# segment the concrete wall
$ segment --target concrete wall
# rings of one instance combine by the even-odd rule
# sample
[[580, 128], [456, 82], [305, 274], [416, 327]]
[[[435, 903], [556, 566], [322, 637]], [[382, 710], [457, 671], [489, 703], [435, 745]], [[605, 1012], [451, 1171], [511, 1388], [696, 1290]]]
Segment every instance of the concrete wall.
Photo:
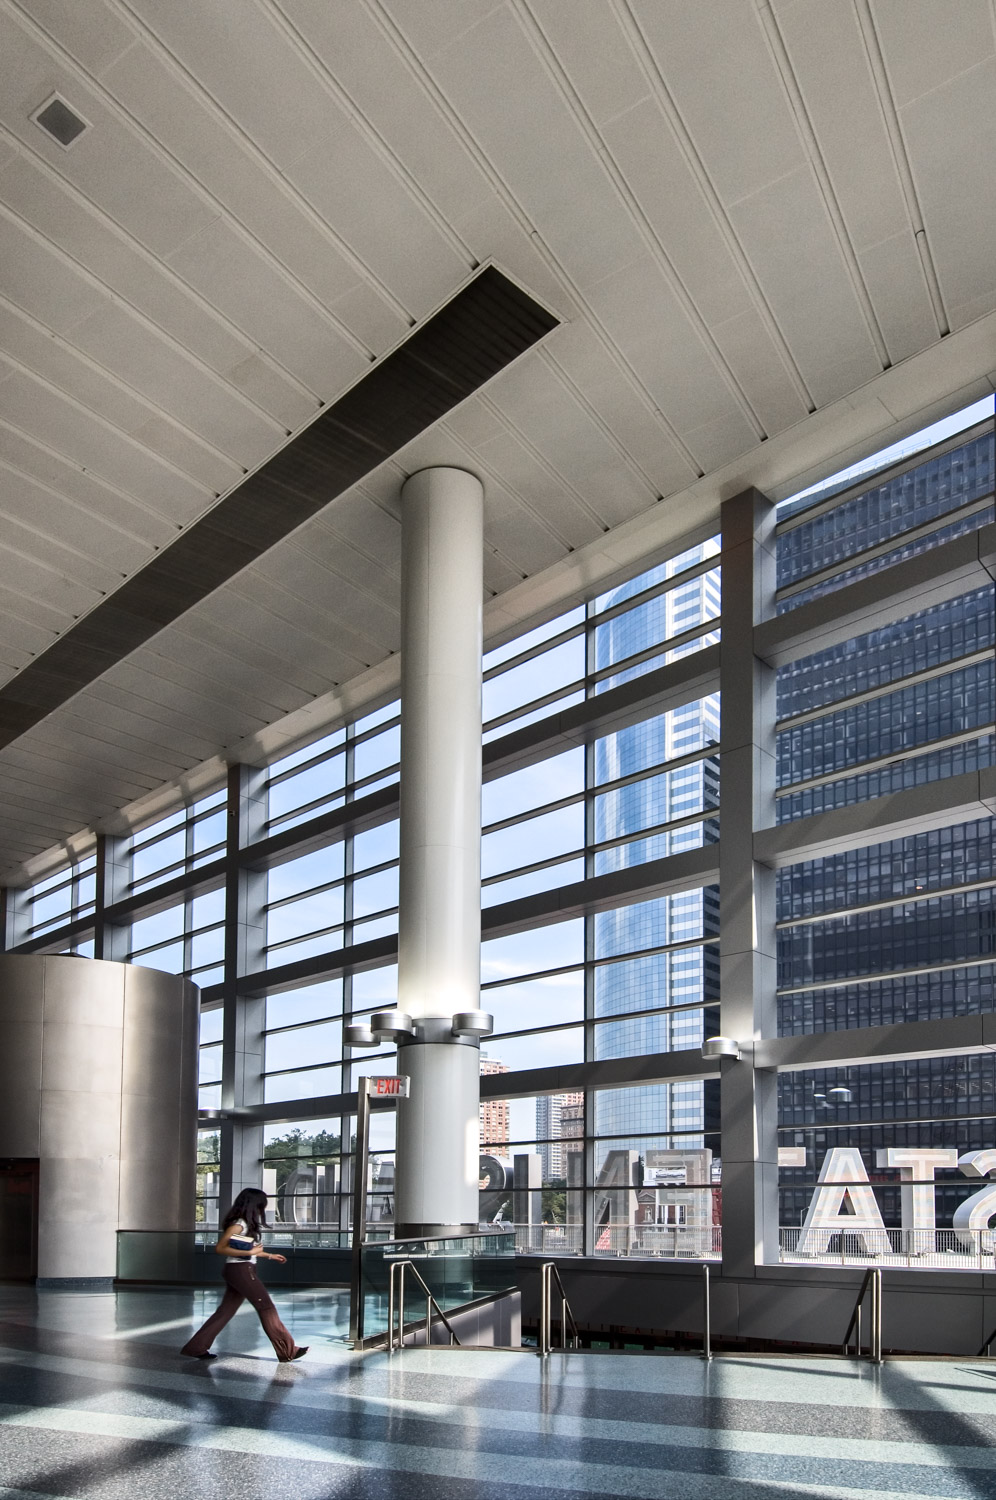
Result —
[[150, 969], [104, 961], [42, 955], [0, 955], [0, 1155], [40, 1159], [38, 1284], [70, 1280], [101, 1281], [115, 1276], [117, 1229], [181, 1229], [192, 1225], [196, 1152], [198, 991], [190, 982]]

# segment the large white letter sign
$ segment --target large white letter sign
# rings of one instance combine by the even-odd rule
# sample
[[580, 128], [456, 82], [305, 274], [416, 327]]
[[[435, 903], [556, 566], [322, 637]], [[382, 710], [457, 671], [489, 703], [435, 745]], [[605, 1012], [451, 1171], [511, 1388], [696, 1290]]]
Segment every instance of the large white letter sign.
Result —
[[959, 1162], [956, 1148], [929, 1148], [909, 1147], [879, 1149], [876, 1154], [877, 1166], [899, 1168], [901, 1176], [901, 1217], [903, 1230], [924, 1230], [933, 1232], [935, 1228], [935, 1205], [934, 1176], [938, 1168], [954, 1168]]
[[[831, 1236], [842, 1231], [859, 1236], [867, 1254], [888, 1254], [891, 1248], [878, 1205], [874, 1196], [860, 1152], [857, 1147], [836, 1147], [827, 1152], [820, 1172], [819, 1183], [804, 1220], [798, 1246], [799, 1254], [826, 1254]], [[850, 1211], [845, 1211], [845, 1203], [849, 1205]]]
[[[988, 1230], [989, 1221], [996, 1213], [996, 1184], [992, 1184], [966, 1200], [954, 1211], [952, 1223], [955, 1231], [970, 1231], [958, 1233], [959, 1241], [972, 1251], [982, 1250], [992, 1254], [994, 1247], [994, 1237], [992, 1233], [978, 1233]], [[965, 1175], [983, 1178], [996, 1170], [996, 1149], [970, 1151], [958, 1158], [958, 1164]]]

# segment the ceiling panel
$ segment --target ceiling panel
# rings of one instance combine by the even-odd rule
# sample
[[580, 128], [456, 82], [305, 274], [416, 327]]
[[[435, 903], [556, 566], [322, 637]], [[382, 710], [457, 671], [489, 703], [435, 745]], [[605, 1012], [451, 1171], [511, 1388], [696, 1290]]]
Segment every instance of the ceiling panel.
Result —
[[17, 203], [16, 181], [18, 162], [8, 165], [0, 175], [0, 190], [3, 194], [4, 208], [0, 215], [0, 291], [11, 303], [23, 308], [55, 331], [65, 333], [100, 305], [101, 294], [98, 288], [79, 277], [62, 257], [32, 234], [27, 225], [16, 217]]
[[858, 257], [862, 273], [892, 362], [897, 363], [926, 347], [938, 337], [938, 324], [930, 299], [922, 263], [912, 229], [907, 228], [895, 236], [861, 252]]
[[[653, 258], [647, 252], [592, 288], [590, 300], [595, 312], [677, 434], [682, 437], [707, 421], [734, 417], [738, 410], [737, 398], [704, 344], [690, 325], [684, 311]], [[702, 459], [691, 449], [700, 471], [705, 467]]]
[[[9, 255], [0, 256], [0, 287], [7, 291], [7, 277], [12, 278], [10, 296], [58, 331], [69, 331], [110, 300], [147, 325], [154, 333], [193, 355], [237, 388], [255, 408], [256, 419], [278, 436], [289, 420], [302, 421], [317, 405], [269, 353], [258, 349], [245, 334], [191, 289], [163, 262], [158, 262], [27, 154], [11, 162], [0, 174], [0, 198], [43, 238], [31, 240], [20, 256], [31, 267], [37, 261], [45, 282], [40, 303], [19, 261], [11, 266]], [[0, 217], [0, 251], [8, 233]], [[22, 299], [17, 292], [22, 286], [28, 295]]]
[[21, 472], [12, 471], [0, 462], [0, 513], [2, 517], [5, 542], [16, 533], [7, 531], [7, 527], [28, 526], [40, 536], [58, 538], [62, 544], [72, 548], [82, 556], [100, 562], [114, 585], [124, 575], [141, 565], [146, 555], [145, 545], [110, 523], [96, 511], [83, 509], [49, 490]]
[[[112, 219], [156, 255], [165, 255], [212, 220], [215, 210], [125, 118], [108, 106], [98, 85], [85, 82], [82, 75], [61, 65], [58, 47], [52, 47], [24, 13], [17, 10], [15, 23], [7, 25], [0, 55], [0, 121], [80, 191], [100, 204]], [[42, 104], [56, 87], [90, 125], [67, 152], [30, 119], [30, 114]]]
[[147, 556], [153, 548], [170, 540], [175, 531], [175, 524], [166, 522], [143, 497], [128, 496], [90, 474], [82, 471], [79, 466], [0, 420], [0, 465], [6, 466], [16, 476], [23, 474], [45, 486], [58, 503], [66, 501], [67, 524], [73, 524], [70, 506], [75, 504], [87, 514], [103, 520], [119, 529], [128, 537], [142, 544], [142, 555]]
[[[198, 673], [190, 661], [184, 667], [178, 666], [169, 659], [145, 648], [105, 673], [108, 683], [139, 694], [153, 686], [161, 702], [198, 721], [203, 721], [206, 714], [211, 717], [216, 742], [234, 743], [267, 723], [265, 711], [250, 711], [236, 694], [230, 694], [226, 687]], [[64, 718], [60, 711], [57, 716], [60, 726]]]
[[[243, 642], [240, 654], [228, 649], [230, 638], [221, 632], [208, 630], [203, 624], [199, 630], [183, 630], [175, 625], [157, 636], [155, 647], [156, 670], [166, 671], [163, 662], [171, 663], [170, 672], [186, 673], [193, 664], [196, 670], [194, 677], [180, 676], [181, 681], [201, 684], [211, 695], [230, 696], [233, 701], [242, 701], [246, 693], [251, 692], [261, 711], [273, 718], [292, 711], [314, 696], [314, 692], [299, 687], [291, 679], [296, 676], [275, 654], [258, 648], [251, 652]], [[324, 683], [316, 690], [327, 691], [330, 684]]]
[[670, 128], [656, 101], [648, 98], [606, 126], [604, 134], [619, 165], [687, 291], [694, 300], [705, 322], [711, 327], [745, 311], [751, 305], [749, 290], [722, 236], [717, 234], [715, 219]]
[[[822, 4], [820, 0], [796, 0], [795, 4], [778, 6], [778, 22], [797, 82], [851, 240], [858, 251], [880, 243], [909, 228], [909, 217], [874, 79], [855, 10], [851, 4]], [[854, 151], [856, 138], [861, 140], [861, 152]]]
[[326, 399], [336, 394], [365, 367], [366, 361], [311, 298], [307, 299], [262, 259], [235, 227], [219, 218], [208, 229], [182, 246], [169, 262], [174, 270], [227, 315], [249, 337], [271, 351], [280, 362], [311, 389]]
[[638, 400], [620, 362], [588, 322], [579, 319], [558, 329], [551, 339], [546, 357], [564, 373], [572, 388], [579, 391], [612, 433], [625, 454], [630, 465], [636, 465], [647, 477], [657, 494], [670, 494], [686, 486], [697, 472], [687, 456], [671, 442], [665, 427], [649, 398]]
[[[361, 119], [368, 138], [377, 139], [409, 176], [410, 189], [429, 202], [451, 225], [458, 223], [491, 195], [488, 179], [477, 162], [468, 153], [401, 53], [385, 42], [383, 17], [378, 21], [376, 11], [360, 0], [348, 5], [316, 6], [309, 0], [280, 0], [280, 9], [311, 50], [316, 64], [349, 104], [357, 125]], [[462, 16], [472, 8], [464, 5]]]
[[[382, 0], [382, 7], [424, 60], [429, 60], [441, 50], [456, 50], [462, 47], [467, 31], [475, 26], [495, 8], [495, 0], [460, 0], [456, 5], [450, 0], [425, 0], [417, 6], [410, 5], [407, 0]], [[372, 9], [376, 9], [377, 0], [363, 0]]]
[[509, 8], [500, 5], [482, 22], [463, 35], [459, 48], [451, 48], [433, 58], [432, 74], [487, 155], [495, 163], [501, 177], [577, 287], [588, 289], [620, 264], [640, 254], [642, 240], [563, 97]]
[[248, 570], [231, 590], [220, 591], [208, 603], [209, 610], [223, 619], [228, 629], [243, 631], [247, 639], [288, 658], [296, 654], [312, 669], [327, 672], [331, 683], [345, 682], [388, 653], [358, 631], [350, 617], [338, 608], [336, 600], [327, 596], [317, 602], [307, 601], [281, 587], [260, 571]]
[[532, 0], [530, 8], [555, 55], [567, 73], [595, 124], [602, 129], [617, 117], [632, 109], [649, 91], [650, 86], [625, 35], [614, 6], [584, 4], [567, 7], [558, 0]]
[[332, 528], [324, 524], [323, 518], [318, 518], [289, 544], [291, 548], [324, 567], [330, 575], [330, 585], [334, 585], [336, 578], [348, 579], [393, 611], [397, 609], [399, 581], [398, 575], [386, 570], [379, 559], [364, 547], [354, 547]]
[[320, 517], [320, 524], [331, 533], [375, 558], [388, 576], [400, 578], [401, 554], [401, 530], [399, 518], [387, 512], [373, 502], [359, 486], [336, 499]]
[[759, 310], [751, 305], [743, 312], [712, 327], [711, 334], [748, 400], [767, 437], [784, 430], [806, 416], [806, 404]]
[[31, 0], [30, 9], [32, 19], [57, 39], [88, 72], [100, 76], [116, 58], [133, 44], [136, 35], [124, 18], [105, 3], [91, 3], [82, 8], [71, 0]]
[[[236, 391], [227, 386], [182, 350], [168, 344], [119, 305], [108, 303], [72, 330], [71, 342], [95, 362], [142, 394], [153, 410], [168, 413], [173, 422], [193, 436], [186, 439], [198, 456], [190, 462], [202, 465], [207, 451], [216, 467], [209, 483], [218, 491], [237, 481], [245, 469], [265, 459], [280, 433], [275, 424], [261, 422], [259, 413]], [[150, 407], [143, 405], [146, 421]]]
[[870, 8], [883, 50], [895, 104], [900, 108], [970, 69], [993, 54], [996, 40], [992, 7], [988, 0], [959, 0], [954, 6], [947, 0], [870, 0]]
[[731, 217], [784, 335], [818, 405], [826, 404], [879, 372], [882, 368], [810, 168], [803, 167], [731, 208]]
[[960, 310], [996, 293], [996, 192], [991, 191], [991, 179], [984, 165], [996, 158], [996, 59], [989, 57], [970, 70], [909, 104], [902, 112], [903, 129], [910, 146], [914, 178], [944, 298], [955, 327], [963, 321]]
[[135, 12], [192, 75], [203, 83], [230, 117], [272, 161], [285, 170], [321, 138], [324, 100], [317, 82], [288, 45], [266, 7], [242, 0], [217, 0], [209, 7], [191, 7], [182, 0], [129, 0]]
[[266, 245], [272, 256], [329, 307], [364, 280], [359, 268], [344, 256], [330, 227], [306, 212], [289, 190], [286, 179], [257, 152], [243, 134], [230, 126], [214, 100], [174, 65], [163, 48], [153, 52], [144, 42], [130, 51], [110, 70], [105, 80], [114, 93], [224, 207], [232, 213], [256, 241]]
[[[400, 484], [424, 463], [453, 463], [479, 472], [486, 487], [485, 585], [497, 620], [528, 619], [633, 557], [631, 535], [665, 536], [715, 511], [717, 487], [750, 476], [813, 470], [839, 412], [871, 402], [864, 427], [877, 433], [891, 401], [907, 414], [939, 370], [950, 386], [973, 382], [940, 332], [996, 310], [996, 213], [983, 168], [995, 150], [996, 22], [989, 0], [775, 0], [769, 9], [749, 0], [358, 0], [331, 6], [304, 0], [91, 0], [3, 0], [0, 13], [0, 423], [0, 679], [20, 671], [109, 594], [271, 456], [490, 260], [563, 320], [547, 341], [410, 440], [410, 432], [301, 530], [227, 580], [0, 755], [0, 868], [72, 836], [89, 817], [124, 821], [118, 810], [184, 768], [234, 753], [288, 711], [320, 733], [326, 708], [384, 685], [399, 641]], [[93, 122], [71, 151], [61, 151], [28, 117], [56, 87]], [[901, 360], [900, 385], [875, 401], [864, 388]]]
[[129, 493], [140, 495], [150, 504], [161, 502], [165, 512], [184, 522], [196, 516], [214, 497], [211, 491], [107, 423], [41, 381], [15, 370], [3, 385], [2, 416], [32, 438], [64, 454], [68, 454], [102, 479]]
[[39, 783], [54, 787], [81, 788], [89, 799], [96, 785], [106, 786], [110, 797], [131, 800], [150, 790], [164, 779], [142, 766], [137, 768], [136, 758], [113, 744], [106, 746], [82, 738], [69, 727], [67, 719], [41, 737], [28, 734], [15, 746], [7, 747], [3, 753], [11, 764], [29, 773], [35, 770]]
[[720, 198], [728, 207], [802, 167], [805, 158], [786, 98], [765, 40], [756, 8], [751, 4], [729, 4], [727, 0], [696, 0], [695, 5], [661, 4], [656, 0], [633, 0], [632, 7], [661, 74]]
[[166, 744], [187, 765], [197, 764], [215, 752], [213, 742], [197, 731], [194, 721], [182, 718], [173, 707], [162, 704], [158, 698], [141, 699], [108, 682], [100, 681], [74, 701], [73, 710], [76, 717], [86, 721], [96, 719], [103, 723], [113, 732], [119, 730], [135, 737], [146, 736], [150, 742]]
[[[621, 461], [618, 449], [605, 437], [559, 377], [555, 365], [538, 359], [514, 374], [495, 381], [492, 400], [509, 421], [509, 425], [531, 443], [533, 450], [543, 455], [587, 509], [587, 522], [596, 532], [642, 509], [657, 497], [640, 474]], [[527, 486], [523, 493], [533, 493], [533, 486]], [[572, 538], [572, 546], [582, 544]]]

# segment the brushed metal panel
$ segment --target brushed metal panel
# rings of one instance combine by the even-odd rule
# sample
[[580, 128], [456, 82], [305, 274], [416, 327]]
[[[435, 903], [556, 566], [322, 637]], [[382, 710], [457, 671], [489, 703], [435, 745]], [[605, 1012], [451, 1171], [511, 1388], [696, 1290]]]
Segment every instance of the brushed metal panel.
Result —
[[120, 1096], [77, 1090], [43, 1090], [41, 1109], [40, 1156], [43, 1162], [71, 1159], [82, 1157], [99, 1165], [103, 1173], [114, 1178], [115, 1211], [120, 1147]]
[[126, 969], [124, 984], [124, 1034], [122, 1080], [122, 1091], [168, 1098], [175, 1093], [183, 1045], [184, 981], [172, 975], [130, 964]]
[[54, 1022], [45, 1022], [43, 1038], [41, 1081], [44, 1109], [46, 1094], [53, 1090], [119, 1099], [121, 1090], [122, 1038], [121, 1028]]
[[40, 1024], [43, 1017], [44, 978], [44, 963], [38, 959], [25, 960], [23, 955], [0, 955], [0, 1027], [15, 1021], [29, 1022], [36, 1019]]
[[120, 1227], [132, 1229], [177, 1229], [190, 1227], [193, 1217], [196, 1165], [198, 1030], [199, 992], [196, 986], [181, 978], [136, 966], [125, 966], [124, 1062], [121, 1103], [121, 1163], [118, 1214]]
[[40, 1085], [43, 1031], [40, 1016], [34, 1021], [9, 1020], [0, 1007], [0, 1156], [33, 1158], [40, 1155], [41, 1094]]
[[57, 1023], [121, 1028], [123, 1019], [123, 978], [121, 965], [104, 960], [85, 960], [74, 957], [48, 956], [38, 961], [44, 962], [44, 1024]]

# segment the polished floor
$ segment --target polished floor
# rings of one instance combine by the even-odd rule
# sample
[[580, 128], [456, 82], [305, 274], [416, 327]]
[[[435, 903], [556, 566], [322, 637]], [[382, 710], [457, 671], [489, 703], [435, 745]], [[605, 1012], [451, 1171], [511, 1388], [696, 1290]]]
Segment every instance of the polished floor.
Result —
[[340, 1500], [573, 1500], [574, 1496], [738, 1500], [816, 1496], [831, 1500], [996, 1497], [996, 1362], [889, 1362], [884, 1368], [820, 1359], [717, 1358], [710, 1366], [693, 1357], [534, 1354], [408, 1350], [399, 1355], [354, 1356], [340, 1343], [347, 1311], [339, 1294], [296, 1292], [276, 1297], [281, 1316], [310, 1353], [300, 1364], [277, 1365], [250, 1309], [240, 1312], [218, 1342], [219, 1359], [205, 1363], [181, 1358], [177, 1349], [216, 1302], [202, 1291], [42, 1292], [0, 1285], [0, 1498], [38, 1500], [51, 1496], [111, 1500]]

